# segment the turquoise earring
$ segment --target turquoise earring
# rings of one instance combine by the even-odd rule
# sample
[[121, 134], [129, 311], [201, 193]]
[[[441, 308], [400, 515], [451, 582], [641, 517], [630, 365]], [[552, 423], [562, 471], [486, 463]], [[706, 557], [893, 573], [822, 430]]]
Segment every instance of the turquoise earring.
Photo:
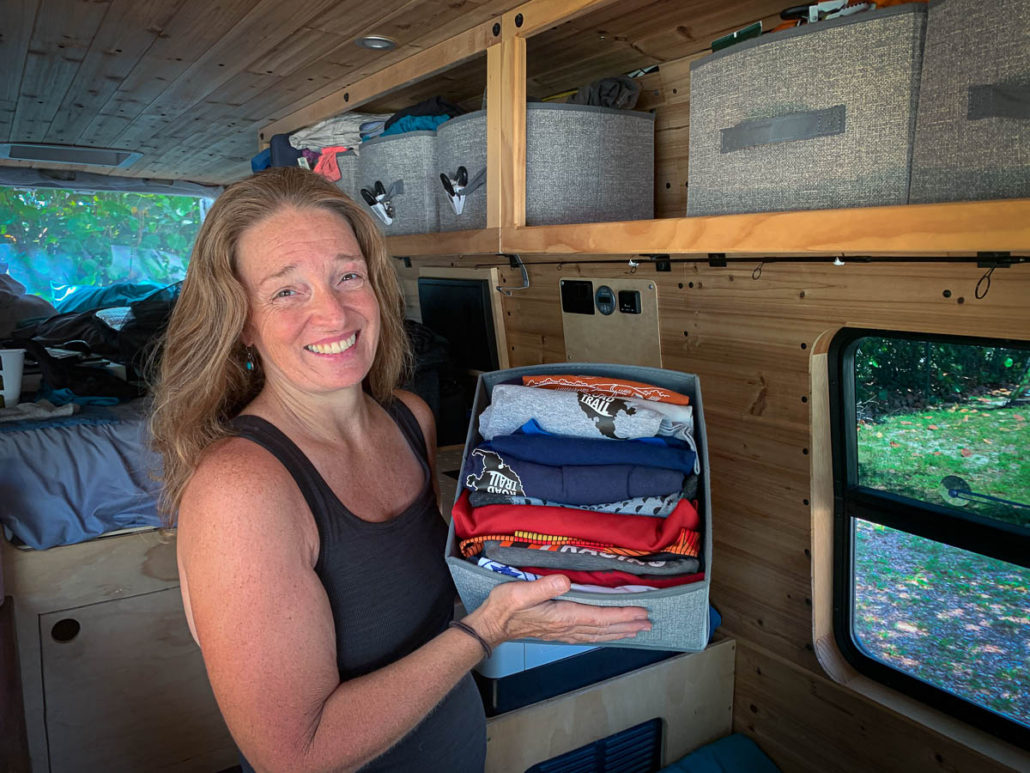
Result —
[[248, 347], [246, 351], [246, 361], [245, 366], [246, 370], [252, 372], [255, 368], [255, 360], [254, 355], [252, 349]]

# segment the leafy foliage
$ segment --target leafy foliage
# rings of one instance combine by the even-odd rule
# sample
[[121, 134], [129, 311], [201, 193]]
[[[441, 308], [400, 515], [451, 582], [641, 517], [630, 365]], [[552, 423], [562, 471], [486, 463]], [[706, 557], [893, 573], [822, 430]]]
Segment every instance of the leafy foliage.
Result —
[[870, 337], [862, 340], [855, 356], [856, 397], [861, 417], [877, 420], [886, 414], [909, 411], [935, 405], [960, 402], [971, 396], [987, 390], [1009, 389], [1010, 399], [1022, 396], [1030, 382], [1030, 350], [923, 341], [886, 337]]
[[26, 285], [28, 291], [54, 302], [54, 288], [63, 285], [108, 285], [117, 281], [151, 281], [167, 284], [181, 280], [203, 215], [203, 201], [192, 197], [142, 193], [104, 192], [89, 193], [62, 189], [30, 189], [0, 188], [0, 262], [8, 262], [11, 275]]

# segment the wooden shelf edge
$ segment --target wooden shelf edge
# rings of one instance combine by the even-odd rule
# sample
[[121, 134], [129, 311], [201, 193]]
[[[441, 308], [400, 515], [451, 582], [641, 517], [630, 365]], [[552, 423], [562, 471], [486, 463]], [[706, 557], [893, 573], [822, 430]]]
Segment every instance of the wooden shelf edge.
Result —
[[500, 250], [500, 228], [487, 228], [486, 229], [386, 237], [389, 254], [396, 257], [483, 255], [497, 255]]
[[587, 224], [511, 227], [501, 229], [501, 252], [521, 254], [658, 254], [707, 255], [713, 253], [747, 256], [904, 256], [931, 257], [975, 255], [979, 252], [1003, 252], [1030, 255], [1030, 198], [992, 201], [956, 202], [848, 209], [758, 213]]
[[479, 230], [390, 237], [386, 240], [392, 255], [413, 257], [473, 254], [568, 255], [633, 255], [637, 254], [704, 255], [720, 253], [732, 256], [852, 257], [903, 256], [934, 258], [968, 256], [991, 252], [1030, 256], [1030, 198], [992, 201], [960, 202], [831, 210], [815, 210], [580, 224], [492, 228]]

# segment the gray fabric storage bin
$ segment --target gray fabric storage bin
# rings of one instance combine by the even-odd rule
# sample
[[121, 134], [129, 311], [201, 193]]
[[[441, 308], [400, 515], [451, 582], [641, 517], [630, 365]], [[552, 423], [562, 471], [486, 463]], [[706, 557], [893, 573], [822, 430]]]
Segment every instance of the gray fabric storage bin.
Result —
[[930, 4], [915, 136], [910, 199], [911, 203], [1030, 197], [1030, 4], [1025, 0], [940, 0]]
[[440, 181], [436, 179], [436, 190], [438, 197], [439, 231], [447, 231], [481, 229], [486, 227], [487, 217], [486, 198], [487, 194], [486, 179], [487, 152], [486, 137], [486, 111], [482, 110], [455, 117], [437, 127], [437, 154], [438, 172], [452, 179], [456, 178], [459, 165], [466, 168], [469, 182], [460, 216], [456, 213], [449, 196]]
[[363, 142], [359, 152], [358, 200], [369, 207], [360, 194], [361, 187], [373, 192], [375, 183], [379, 181], [388, 192], [393, 189], [391, 200], [394, 209], [393, 222], [388, 225], [373, 213], [373, 217], [386, 235], [416, 234], [436, 232], [438, 228], [438, 197], [435, 190], [440, 187], [436, 161], [436, 131], [413, 131], [404, 133], [377, 137]]
[[364, 203], [360, 194], [358, 181], [359, 173], [359, 156], [352, 148], [335, 156], [341, 176], [336, 185], [345, 194], [356, 202]]
[[652, 219], [654, 206], [654, 116], [650, 113], [590, 106], [530, 102], [527, 106], [526, 130], [526, 225]]
[[[462, 471], [469, 453], [483, 440], [478, 431], [479, 415], [488, 404], [494, 385], [525, 375], [557, 373], [609, 376], [653, 384], [688, 395], [694, 411], [694, 434], [702, 469], [698, 479], [698, 508], [704, 528], [702, 561], [705, 580], [683, 586], [630, 594], [570, 592], [560, 598], [600, 606], [640, 606], [648, 608], [653, 630], [639, 633], [635, 638], [595, 645], [606, 646], [693, 651], [704, 650], [709, 640], [709, 588], [712, 566], [712, 524], [707, 440], [699, 381], [695, 375], [649, 367], [592, 363], [557, 363], [516, 368], [481, 374], [478, 379], [474, 404], [462, 462]], [[483, 603], [492, 588], [500, 582], [516, 581], [475, 565], [461, 558], [452, 520], [449, 530], [445, 551], [446, 562], [466, 610], [471, 611]], [[459, 481], [456, 500], [463, 488]]]
[[905, 4], [790, 29], [740, 43], [691, 64], [690, 132], [687, 215], [693, 215], [904, 204], [908, 202], [911, 154], [926, 11], [923, 4]]

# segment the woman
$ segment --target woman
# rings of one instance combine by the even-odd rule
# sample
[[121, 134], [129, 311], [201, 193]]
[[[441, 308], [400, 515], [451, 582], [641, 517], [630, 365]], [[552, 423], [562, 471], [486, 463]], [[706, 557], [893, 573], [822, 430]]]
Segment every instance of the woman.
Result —
[[522, 636], [585, 643], [622, 638], [650, 628], [643, 608], [593, 608], [552, 599], [568, 589], [568, 579], [556, 575], [533, 583], [504, 583], [475, 611], [449, 628], [455, 592], [442, 557], [446, 529], [438, 511], [434, 469], [435, 432], [429, 408], [414, 395], [395, 390], [408, 359], [398, 286], [380, 234], [367, 214], [322, 178], [302, 170], [281, 168], [261, 173], [229, 187], [214, 203], [199, 234], [182, 292], [168, 329], [152, 424], [155, 442], [165, 461], [165, 506], [178, 522], [178, 557], [184, 606], [221, 711], [246, 760], [259, 770], [482, 770], [485, 749], [484, 712], [468, 671], [496, 644]]

